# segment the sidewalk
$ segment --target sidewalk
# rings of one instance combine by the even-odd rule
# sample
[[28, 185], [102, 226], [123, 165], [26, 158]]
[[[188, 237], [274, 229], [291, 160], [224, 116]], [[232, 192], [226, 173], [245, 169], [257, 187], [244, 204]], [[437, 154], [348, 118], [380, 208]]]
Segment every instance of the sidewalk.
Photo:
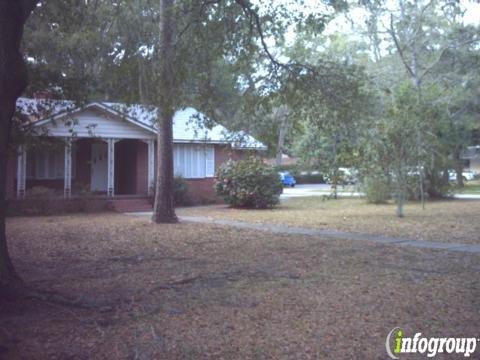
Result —
[[[380, 235], [365, 234], [332, 230], [324, 230], [309, 228], [297, 227], [293, 227], [276, 224], [255, 223], [227, 220], [217, 220], [205, 217], [180, 216], [180, 220], [187, 222], [203, 223], [247, 229], [281, 234], [317, 236], [327, 239], [329, 238], [350, 240], [359, 241], [367, 241], [385, 244], [430, 249], [470, 253], [480, 253], [480, 244], [474, 244], [450, 243], [407, 239]], [[127, 215], [136, 216], [151, 216], [152, 212], [146, 212], [142, 213], [127, 213]]]

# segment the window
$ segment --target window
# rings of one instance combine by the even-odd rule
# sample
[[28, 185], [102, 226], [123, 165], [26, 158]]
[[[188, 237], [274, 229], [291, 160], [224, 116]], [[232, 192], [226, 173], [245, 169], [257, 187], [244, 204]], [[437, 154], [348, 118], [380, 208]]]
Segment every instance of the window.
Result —
[[[30, 151], [27, 155], [27, 179], [45, 180], [64, 179], [65, 152], [61, 150], [47, 149]], [[76, 148], [74, 143], [72, 146], [72, 178], [75, 178], [76, 174]]]
[[174, 144], [174, 171], [176, 175], [180, 175], [185, 178], [199, 178], [214, 177], [214, 145], [198, 144]]

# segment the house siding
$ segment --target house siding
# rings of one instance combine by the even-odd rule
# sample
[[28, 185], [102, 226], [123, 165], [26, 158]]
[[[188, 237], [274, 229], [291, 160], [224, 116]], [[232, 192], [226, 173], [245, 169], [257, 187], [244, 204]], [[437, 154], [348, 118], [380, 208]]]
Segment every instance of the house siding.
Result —
[[91, 110], [87, 110], [77, 114], [73, 115], [71, 119], [66, 117], [44, 125], [40, 127], [48, 129], [49, 136], [62, 137], [71, 137], [71, 131], [73, 131], [77, 137], [84, 137], [101, 136], [104, 138], [131, 139], [145, 139], [154, 138], [155, 134], [137, 126], [118, 116], [112, 115], [105, 116], [96, 111]]

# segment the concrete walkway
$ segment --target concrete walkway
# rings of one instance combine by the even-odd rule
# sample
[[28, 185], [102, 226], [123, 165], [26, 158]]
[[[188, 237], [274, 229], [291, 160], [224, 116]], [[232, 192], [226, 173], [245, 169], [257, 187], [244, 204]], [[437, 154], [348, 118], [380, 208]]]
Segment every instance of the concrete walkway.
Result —
[[[221, 220], [197, 216], [180, 216], [179, 220], [187, 222], [204, 223], [225, 226], [282, 234], [317, 236], [327, 238], [344, 239], [358, 241], [367, 241], [385, 244], [404, 246], [410, 246], [419, 248], [432, 249], [470, 253], [480, 253], [480, 244], [469, 244], [440, 242], [417, 240], [379, 235], [366, 234], [332, 230], [327, 230], [308, 228], [287, 226], [276, 224], [243, 222], [230, 220]], [[153, 212], [134, 212], [125, 214], [133, 216], [151, 217]]]
[[[313, 236], [319, 236], [327, 238], [344, 239], [359, 241], [367, 241], [385, 244], [404, 246], [409, 246], [428, 249], [436, 249], [450, 251], [470, 253], [480, 253], [480, 245], [455, 243], [450, 243], [416, 240], [377, 235], [365, 234], [331, 230], [325, 230], [308, 228], [284, 226], [276, 224], [253, 223], [228, 220], [216, 220], [205, 217], [199, 217], [181, 216], [180, 220], [188, 222], [205, 223], [268, 232], [282, 234], [302, 235]], [[131, 213], [131, 215], [140, 215], [143, 213]]]

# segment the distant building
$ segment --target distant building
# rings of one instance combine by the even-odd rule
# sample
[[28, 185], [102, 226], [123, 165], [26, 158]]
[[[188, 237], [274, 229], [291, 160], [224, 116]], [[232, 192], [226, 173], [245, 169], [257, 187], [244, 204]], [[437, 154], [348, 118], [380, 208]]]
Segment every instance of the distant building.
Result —
[[480, 145], [475, 145], [477, 146], [469, 146], [463, 153], [461, 158], [466, 161], [468, 166], [469, 170], [479, 173], [480, 173]]

